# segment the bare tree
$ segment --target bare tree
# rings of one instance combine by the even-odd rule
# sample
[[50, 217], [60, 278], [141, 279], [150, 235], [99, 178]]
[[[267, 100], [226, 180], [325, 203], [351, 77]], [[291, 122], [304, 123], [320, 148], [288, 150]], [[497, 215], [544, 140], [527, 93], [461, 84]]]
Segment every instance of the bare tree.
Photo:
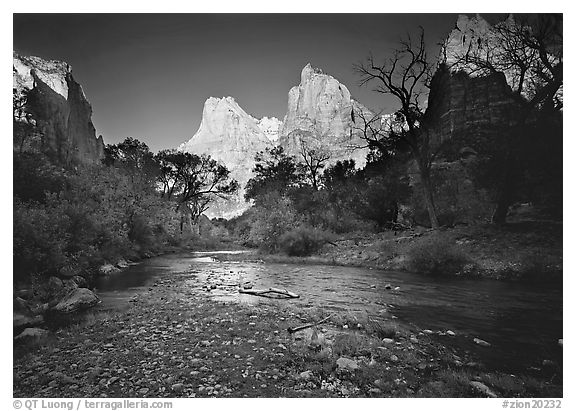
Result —
[[494, 25], [482, 38], [470, 39], [459, 49], [444, 51], [445, 58], [451, 70], [462, 70], [472, 75], [480, 76], [503, 72], [513, 92], [524, 109], [523, 117], [531, 116], [534, 109], [545, 108], [561, 108], [562, 104], [561, 90], [563, 83], [563, 58], [562, 15], [554, 14], [537, 14], [514, 17], [510, 16], [507, 20]]
[[314, 144], [311, 142], [301, 138], [300, 143], [300, 154], [303, 159], [307, 176], [314, 190], [318, 190], [319, 183], [322, 169], [325, 167], [326, 163], [330, 158], [330, 154], [328, 150], [325, 149], [318, 144]]
[[[391, 145], [397, 142], [401, 142], [407, 145], [417, 165], [421, 181], [425, 204], [433, 230], [439, 227], [434, 201], [430, 175], [431, 165], [433, 157], [431, 152], [429, 131], [422, 122], [423, 112], [422, 102], [427, 91], [427, 83], [430, 78], [430, 64], [427, 58], [423, 29], [421, 29], [417, 40], [413, 42], [409, 35], [406, 41], [401, 41], [400, 46], [389, 60], [383, 63], [377, 63], [372, 55], [368, 57], [366, 62], [356, 65], [355, 69], [361, 76], [360, 84], [376, 83], [374, 91], [380, 93], [395, 96], [401, 106], [396, 113], [395, 124], [402, 127], [390, 127], [387, 131], [374, 118], [364, 123], [365, 133], [364, 138], [375, 141], [380, 140], [378, 144]], [[356, 116], [364, 116], [356, 111]]]
[[518, 182], [518, 147], [523, 144], [526, 127], [542, 118], [549, 118], [551, 114], [562, 109], [563, 103], [563, 59], [562, 14], [538, 14], [512, 17], [489, 28], [488, 33], [477, 39], [469, 39], [461, 48], [445, 51], [445, 59], [451, 70], [462, 70], [473, 76], [482, 76], [497, 73], [503, 73], [519, 107], [514, 120], [515, 126], [510, 128], [507, 148], [503, 158], [503, 169], [496, 195], [496, 208], [492, 217], [494, 223], [501, 224], [505, 222], [509, 207], [514, 201], [514, 189]]

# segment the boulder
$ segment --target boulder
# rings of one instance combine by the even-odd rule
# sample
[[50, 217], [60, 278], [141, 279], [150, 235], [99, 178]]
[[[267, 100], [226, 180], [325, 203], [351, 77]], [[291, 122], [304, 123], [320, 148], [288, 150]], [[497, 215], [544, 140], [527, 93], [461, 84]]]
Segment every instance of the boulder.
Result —
[[123, 269], [128, 267], [129, 266], [127, 262], [123, 259], [120, 259], [116, 264], [115, 266], [120, 269]]
[[20, 330], [33, 327], [40, 325], [45, 321], [42, 315], [30, 316], [22, 313], [14, 312], [13, 315], [13, 330]]
[[473, 341], [478, 345], [485, 347], [489, 347], [492, 345], [486, 341], [483, 340], [478, 338], [474, 338]]
[[26, 329], [14, 338], [18, 341], [22, 340], [31, 339], [29, 340], [39, 339], [47, 335], [48, 331], [43, 329], [37, 328], [26, 328]]
[[313, 376], [313, 375], [312, 371], [308, 370], [301, 373], [300, 372], [299, 378], [306, 381], [310, 380]]
[[472, 387], [474, 389], [488, 397], [493, 398], [497, 398], [497, 395], [487, 386], [481, 382], [477, 381], [473, 381], [469, 383]]
[[99, 268], [98, 272], [102, 275], [107, 275], [121, 271], [118, 268], [111, 264], [105, 264], [100, 267]]
[[100, 299], [90, 290], [86, 288], [77, 288], [64, 297], [52, 310], [62, 313], [70, 313], [85, 309], [94, 306], [100, 302]]
[[336, 362], [337, 366], [339, 370], [352, 371], [353, 371], [359, 368], [357, 362], [351, 359], [344, 357], [340, 357]]
[[54, 292], [55, 293], [59, 292], [64, 286], [64, 285], [63, 281], [59, 278], [53, 276], [49, 278], [48, 282], [48, 286], [49, 290]]
[[87, 280], [83, 277], [79, 275], [75, 275], [72, 279], [76, 284], [78, 287], [83, 288], [87, 288], [88, 284]]

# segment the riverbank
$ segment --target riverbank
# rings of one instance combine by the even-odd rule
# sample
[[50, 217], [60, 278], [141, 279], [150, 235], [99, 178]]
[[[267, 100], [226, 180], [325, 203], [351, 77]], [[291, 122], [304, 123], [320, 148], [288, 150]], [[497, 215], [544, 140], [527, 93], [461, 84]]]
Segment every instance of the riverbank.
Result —
[[491, 225], [461, 226], [433, 231], [420, 228], [404, 231], [388, 231], [376, 234], [365, 234], [345, 235], [326, 245], [315, 255], [304, 257], [289, 256], [280, 254], [270, 255], [255, 252], [254, 258], [270, 262], [321, 264], [362, 267], [387, 270], [420, 272], [426, 274], [458, 276], [469, 278], [487, 278], [503, 280], [520, 280], [542, 282], [561, 281], [563, 264], [562, 247], [562, 223], [541, 222], [519, 222], [500, 226]]
[[[506, 397], [562, 397], [562, 363], [550, 360], [523, 373], [510, 374], [487, 368], [471, 353], [458, 349], [455, 342], [460, 337], [449, 330], [420, 330], [394, 320], [378, 321], [353, 317], [340, 313], [328, 313], [313, 307], [298, 310], [287, 301], [264, 300], [256, 306], [215, 301], [202, 282], [192, 279], [189, 272], [164, 277], [130, 299], [130, 308], [121, 312], [105, 312], [89, 314], [85, 322], [56, 332], [26, 349], [17, 349], [14, 361], [14, 397], [441, 397], [501, 396]], [[286, 329], [326, 318], [330, 314], [330, 318], [321, 325], [291, 334]], [[491, 350], [489, 346], [476, 343], [480, 349]]]

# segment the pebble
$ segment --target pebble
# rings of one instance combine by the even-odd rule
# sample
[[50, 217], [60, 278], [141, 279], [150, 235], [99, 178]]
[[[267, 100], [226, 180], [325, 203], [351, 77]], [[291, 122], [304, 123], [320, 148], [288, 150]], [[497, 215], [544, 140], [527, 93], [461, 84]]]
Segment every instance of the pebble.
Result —
[[378, 388], [372, 388], [368, 391], [372, 394], [380, 394], [381, 392], [382, 391]]
[[383, 338], [382, 341], [384, 344], [390, 344], [394, 343], [394, 340], [390, 338]]
[[391, 355], [390, 360], [393, 362], [398, 362], [399, 360], [399, 358], [395, 355]]
[[473, 341], [477, 344], [484, 347], [488, 347], [492, 345], [488, 342], [478, 338], [474, 338]]
[[447, 333], [446, 334], [450, 336], [454, 336], [456, 335], [453, 331], [449, 330], [445, 332]]
[[181, 383], [178, 383], [171, 386], [172, 391], [179, 393], [183, 391], [184, 387], [185, 386]]
[[306, 381], [310, 380], [313, 376], [313, 375], [312, 371], [308, 370], [301, 373], [300, 374], [300, 378]]

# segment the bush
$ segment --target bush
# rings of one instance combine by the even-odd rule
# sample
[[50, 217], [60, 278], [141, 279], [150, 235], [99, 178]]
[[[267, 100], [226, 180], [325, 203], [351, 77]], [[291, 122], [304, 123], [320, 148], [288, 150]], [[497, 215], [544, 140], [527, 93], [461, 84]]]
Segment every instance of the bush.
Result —
[[409, 268], [414, 271], [424, 273], [436, 275], [457, 275], [470, 260], [468, 256], [458, 247], [453, 243], [439, 235], [435, 235], [423, 239], [413, 244], [407, 252]]
[[291, 256], [308, 256], [318, 251], [329, 239], [329, 234], [322, 230], [304, 226], [300, 226], [282, 235], [279, 239], [279, 246], [282, 251]]

